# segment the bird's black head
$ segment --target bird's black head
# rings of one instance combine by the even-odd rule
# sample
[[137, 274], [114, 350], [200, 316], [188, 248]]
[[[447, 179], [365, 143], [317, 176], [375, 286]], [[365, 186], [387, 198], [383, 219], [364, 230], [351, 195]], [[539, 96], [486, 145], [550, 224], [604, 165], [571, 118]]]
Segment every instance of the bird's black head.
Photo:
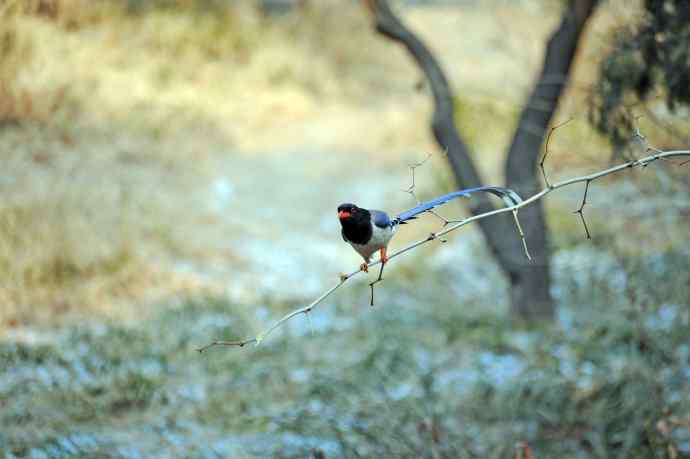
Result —
[[347, 241], [359, 244], [366, 244], [370, 239], [372, 235], [371, 213], [366, 209], [358, 207], [355, 204], [347, 203], [339, 205], [337, 210], [340, 223], [342, 227], [342, 232], [343, 238]]
[[350, 203], [345, 203], [338, 206], [337, 210], [339, 219], [342, 223], [346, 221], [368, 221], [370, 218], [370, 214], [368, 210], [358, 207], [354, 204]]
[[345, 203], [338, 206], [337, 210], [339, 219], [342, 220], [350, 218], [353, 214], [357, 212], [358, 208], [356, 205], [349, 203]]
[[338, 205], [338, 219], [340, 219], [340, 223], [345, 224], [350, 223], [369, 224], [369, 220], [371, 220], [371, 213], [367, 210], [350, 203], [347, 203]]

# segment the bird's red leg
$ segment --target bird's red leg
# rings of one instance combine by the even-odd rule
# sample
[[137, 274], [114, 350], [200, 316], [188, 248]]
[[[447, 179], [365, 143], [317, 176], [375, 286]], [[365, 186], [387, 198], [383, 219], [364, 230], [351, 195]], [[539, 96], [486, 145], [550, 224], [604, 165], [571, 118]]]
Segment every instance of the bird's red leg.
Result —
[[387, 249], [386, 247], [380, 249], [380, 257], [383, 265], [384, 264], [388, 262], [387, 251], [386, 253]]

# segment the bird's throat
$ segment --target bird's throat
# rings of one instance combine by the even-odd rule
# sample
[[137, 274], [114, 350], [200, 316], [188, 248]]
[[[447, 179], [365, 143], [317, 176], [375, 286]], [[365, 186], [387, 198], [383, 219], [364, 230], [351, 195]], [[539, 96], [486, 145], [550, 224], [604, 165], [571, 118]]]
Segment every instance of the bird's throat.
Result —
[[348, 218], [340, 221], [342, 226], [343, 233], [347, 240], [354, 243], [363, 245], [368, 243], [372, 236], [372, 226], [370, 221], [358, 219], [353, 217]]

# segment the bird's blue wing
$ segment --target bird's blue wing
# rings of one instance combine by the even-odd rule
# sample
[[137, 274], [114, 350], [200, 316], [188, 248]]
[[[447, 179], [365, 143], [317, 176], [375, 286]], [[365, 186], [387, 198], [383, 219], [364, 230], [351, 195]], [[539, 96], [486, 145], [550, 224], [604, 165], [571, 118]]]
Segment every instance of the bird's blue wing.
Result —
[[374, 223], [374, 225], [380, 228], [385, 228], [391, 226], [391, 220], [387, 213], [383, 211], [377, 210], [370, 210], [372, 222]]
[[417, 215], [430, 210], [451, 200], [460, 197], [467, 197], [476, 192], [487, 192], [495, 195], [501, 198], [508, 207], [521, 203], [523, 201], [518, 194], [511, 189], [494, 186], [482, 186], [480, 187], [472, 188], [456, 191], [422, 203], [411, 209], [401, 213], [393, 220], [393, 224], [400, 224], [412, 219], [416, 218]]

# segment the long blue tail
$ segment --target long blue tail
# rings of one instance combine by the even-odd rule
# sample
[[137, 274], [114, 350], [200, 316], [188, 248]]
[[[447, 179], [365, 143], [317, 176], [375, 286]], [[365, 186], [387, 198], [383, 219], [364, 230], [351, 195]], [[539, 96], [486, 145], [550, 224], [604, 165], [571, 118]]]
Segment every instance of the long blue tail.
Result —
[[522, 200], [516, 192], [510, 189], [496, 186], [480, 186], [482, 187], [471, 188], [457, 191], [450, 193], [420, 204], [413, 208], [401, 213], [390, 222], [394, 225], [401, 224], [412, 219], [415, 219], [417, 215], [421, 214], [458, 197], [469, 197], [472, 193], [479, 192], [485, 192], [493, 194], [501, 198], [507, 206], [511, 206], [519, 204]]

